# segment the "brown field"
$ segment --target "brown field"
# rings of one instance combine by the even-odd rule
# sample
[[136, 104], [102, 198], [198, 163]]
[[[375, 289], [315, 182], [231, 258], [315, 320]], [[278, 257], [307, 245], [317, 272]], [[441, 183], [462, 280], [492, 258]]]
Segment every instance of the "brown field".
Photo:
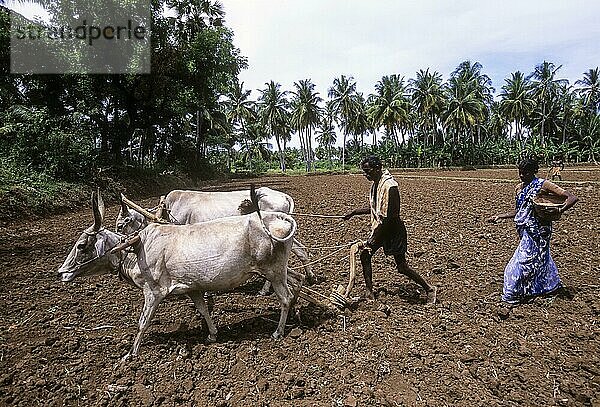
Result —
[[[580, 202], [555, 225], [551, 249], [562, 278], [574, 295], [539, 299], [516, 309], [502, 322], [496, 315], [504, 268], [518, 242], [512, 221], [490, 226], [484, 219], [512, 207], [516, 170], [393, 172], [400, 183], [403, 215], [409, 234], [409, 264], [440, 288], [438, 305], [426, 305], [418, 287], [396, 272], [392, 260], [379, 252], [374, 259], [374, 280], [378, 301], [357, 301], [352, 308], [336, 314], [301, 301], [301, 322], [290, 317], [284, 340], [271, 340], [280, 311], [276, 298], [255, 296], [262, 283], [253, 281], [233, 292], [217, 295], [213, 315], [220, 332], [217, 344], [206, 344], [201, 318], [190, 300], [172, 297], [161, 305], [142, 345], [140, 357], [121, 365], [120, 359], [132, 345], [143, 300], [141, 292], [110, 275], [78, 280], [69, 284], [58, 283], [56, 272], [81, 231], [92, 222], [91, 208], [85, 207], [75, 213], [32, 221], [5, 224], [0, 227], [0, 405], [31, 406], [267, 406], [553, 406], [600, 406], [600, 325], [599, 321], [600, 169], [565, 169], [563, 185], [579, 196]], [[342, 214], [355, 207], [366, 205], [369, 183], [360, 175], [261, 178], [254, 182], [290, 193], [295, 199], [297, 213]], [[347, 222], [337, 219], [298, 218], [298, 239], [309, 247], [342, 245], [368, 235], [368, 217], [357, 217]], [[348, 281], [348, 251], [315, 264], [314, 271], [325, 279], [313, 288], [325, 294]], [[249, 186], [247, 179], [217, 186], [225, 191]], [[364, 285], [360, 271], [352, 296], [363, 297]], [[118, 207], [107, 207], [108, 226], [113, 226]], [[311, 259], [318, 259], [333, 250], [312, 250]], [[156, 198], [141, 202], [153, 207]]]

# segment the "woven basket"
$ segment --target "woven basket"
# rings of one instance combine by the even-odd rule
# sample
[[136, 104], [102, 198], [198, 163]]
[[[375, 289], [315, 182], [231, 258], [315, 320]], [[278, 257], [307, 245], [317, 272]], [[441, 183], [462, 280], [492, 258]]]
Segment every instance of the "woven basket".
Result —
[[566, 198], [562, 196], [553, 194], [543, 193], [537, 195], [533, 200], [534, 210], [535, 216], [543, 222], [547, 223], [548, 222], [559, 220], [561, 216], [559, 209], [564, 205]]

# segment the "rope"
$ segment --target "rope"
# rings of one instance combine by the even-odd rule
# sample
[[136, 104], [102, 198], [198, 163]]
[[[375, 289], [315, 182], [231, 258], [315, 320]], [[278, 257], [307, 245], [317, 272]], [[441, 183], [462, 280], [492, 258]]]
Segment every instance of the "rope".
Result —
[[327, 215], [311, 214], [294, 212], [294, 213], [289, 214], [292, 216], [302, 216], [320, 218], [335, 218], [342, 219], [345, 217], [342, 215]]
[[355, 242], [350, 243], [352, 244], [346, 245], [345, 245], [339, 249], [325, 256], [318, 259], [302, 265], [301, 266], [291, 267], [289, 268], [292, 270], [300, 269], [305, 267], [309, 265], [312, 265], [328, 258], [340, 252], [345, 249], [350, 245], [354, 244]]
[[343, 245], [333, 246], [310, 247], [302, 247], [303, 249], [314, 250], [336, 249], [349, 247], [356, 243], [358, 240]]

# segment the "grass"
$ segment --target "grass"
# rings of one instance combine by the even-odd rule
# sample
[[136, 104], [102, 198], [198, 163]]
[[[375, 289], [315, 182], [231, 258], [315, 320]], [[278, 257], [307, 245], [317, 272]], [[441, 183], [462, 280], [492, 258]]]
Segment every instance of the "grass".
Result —
[[36, 173], [25, 168], [12, 165], [3, 161], [0, 167], [0, 208], [0, 219], [4, 220], [13, 219], [25, 216], [45, 215], [59, 212], [74, 208], [89, 198], [90, 187], [86, 185], [55, 180], [43, 173]]

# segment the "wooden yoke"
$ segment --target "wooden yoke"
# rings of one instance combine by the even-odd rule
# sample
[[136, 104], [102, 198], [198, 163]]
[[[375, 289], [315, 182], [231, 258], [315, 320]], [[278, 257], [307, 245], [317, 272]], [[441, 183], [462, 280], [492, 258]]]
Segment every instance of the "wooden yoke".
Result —
[[157, 223], [166, 224], [170, 223], [169, 221], [161, 218], [152, 213], [136, 204], [127, 198], [123, 195], [122, 198], [123, 202], [132, 209], [138, 212], [150, 220]]
[[118, 244], [118, 245], [111, 249], [110, 254], [114, 254], [123, 250], [138, 243], [140, 241], [140, 237], [141, 236], [137, 235], [130, 239], [122, 243]]

